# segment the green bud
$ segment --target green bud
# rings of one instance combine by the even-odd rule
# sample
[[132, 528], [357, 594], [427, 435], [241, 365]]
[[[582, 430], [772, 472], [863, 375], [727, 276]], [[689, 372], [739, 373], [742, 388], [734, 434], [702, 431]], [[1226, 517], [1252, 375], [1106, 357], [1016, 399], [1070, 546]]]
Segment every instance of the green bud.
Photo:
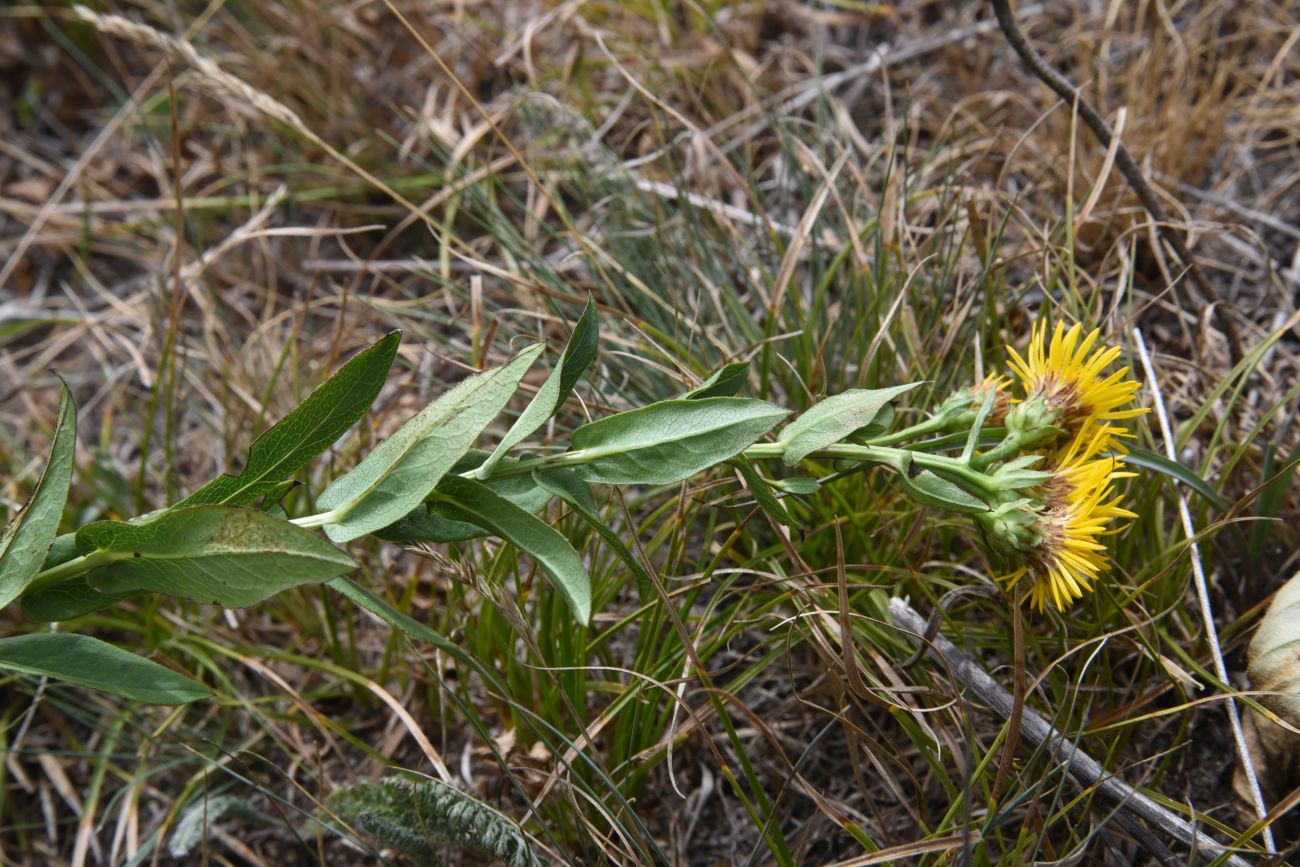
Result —
[[1065, 432], [1055, 424], [1061, 420], [1061, 409], [1050, 406], [1044, 399], [1036, 398], [1021, 402], [1010, 409], [1004, 422], [1010, 437], [1015, 437], [1022, 448], [1034, 445], [1046, 445]]
[[1042, 543], [1043, 535], [1040, 523], [1040, 504], [1029, 498], [1012, 500], [986, 512], [975, 515], [975, 519], [983, 531], [993, 553], [1006, 557], [1013, 557], [1036, 548]]

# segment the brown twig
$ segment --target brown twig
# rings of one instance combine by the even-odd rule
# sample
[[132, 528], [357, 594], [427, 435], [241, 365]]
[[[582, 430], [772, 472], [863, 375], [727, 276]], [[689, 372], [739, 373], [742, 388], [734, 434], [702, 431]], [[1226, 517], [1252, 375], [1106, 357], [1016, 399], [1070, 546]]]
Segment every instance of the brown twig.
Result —
[[1234, 364], [1242, 358], [1240, 339], [1235, 325], [1219, 305], [1218, 294], [1204, 276], [1196, 260], [1187, 248], [1139, 167], [1121, 141], [1117, 141], [1109, 124], [1070, 80], [1050, 66], [1032, 48], [1021, 31], [1011, 10], [1009, 0], [990, 0], [998, 23], [1008, 42], [1032, 73], [1067, 103], [1076, 105], [1079, 117], [1106, 149], [1114, 148], [1116, 165], [1154, 222], [1161, 237], [1173, 252], [1192, 279], [1201, 295], [1200, 303], [1215, 305], [1217, 316], [1227, 339]]
[[[1117, 814], [1126, 813], [1131, 818], [1136, 817], [1165, 832], [1190, 848], [1225, 856], [1224, 863], [1233, 867], [1250, 867], [1245, 860], [1233, 854], [1229, 854], [1231, 850], [1162, 807], [1150, 798], [1106, 771], [1102, 764], [1085, 753], [1034, 710], [1024, 708], [1021, 729], [1026, 740], [1036, 747], [1043, 747], [1049, 755], [1063, 766], [1072, 779], [1085, 789], [1091, 788], [1116, 804]], [[1014, 697], [1002, 687], [974, 660], [941, 635], [936, 635], [930, 643], [921, 641], [927, 627], [926, 620], [903, 599], [895, 597], [889, 601], [889, 611], [895, 622], [915, 644], [924, 644], [927, 655], [943, 663], [957, 680], [977, 699], [1007, 719], [1013, 711]], [[1141, 832], [1138, 822], [1122, 823], [1145, 849], [1158, 857], [1166, 847]]]

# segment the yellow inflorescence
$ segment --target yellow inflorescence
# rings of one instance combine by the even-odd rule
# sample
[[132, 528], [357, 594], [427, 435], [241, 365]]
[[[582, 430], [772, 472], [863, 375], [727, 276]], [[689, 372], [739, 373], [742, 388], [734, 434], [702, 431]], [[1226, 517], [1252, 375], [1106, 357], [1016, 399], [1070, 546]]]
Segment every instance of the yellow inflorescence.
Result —
[[1059, 424], [1066, 432], [1071, 442], [1080, 440], [1098, 446], [1095, 455], [1108, 448], [1122, 449], [1115, 437], [1128, 435], [1122, 428], [1109, 423], [1129, 419], [1145, 413], [1145, 409], [1129, 407], [1140, 384], [1128, 378], [1128, 366], [1106, 374], [1105, 369], [1119, 357], [1121, 350], [1116, 347], [1094, 349], [1101, 334], [1096, 328], [1085, 336], [1077, 323], [1067, 331], [1063, 323], [1057, 323], [1049, 343], [1045, 322], [1034, 327], [1025, 360], [1013, 347], [1006, 347], [1011, 357], [1010, 366], [1019, 379], [1025, 393], [1025, 400], [1040, 399], [1061, 414]]
[[1115, 532], [1114, 520], [1137, 516], [1122, 507], [1114, 489], [1114, 481], [1134, 474], [1123, 470], [1122, 449], [1116, 437], [1131, 435], [1116, 423], [1144, 414], [1147, 410], [1130, 406], [1140, 384], [1128, 378], [1128, 367], [1106, 374], [1106, 368], [1121, 354], [1117, 347], [1095, 349], [1100, 333], [1095, 330], [1085, 336], [1077, 324], [1068, 331], [1058, 323], [1049, 344], [1045, 326], [1034, 328], [1026, 360], [1009, 347], [1012, 367], [1025, 391], [1024, 401], [1042, 401], [1061, 414], [1055, 425], [1064, 431], [1062, 444], [1047, 444], [1042, 468], [1053, 474], [1033, 496], [1037, 544], [1021, 551], [1023, 565], [1002, 579], [1011, 586], [1030, 579], [1027, 598], [1040, 611], [1049, 602], [1060, 611], [1089, 591], [1110, 565], [1100, 537]]

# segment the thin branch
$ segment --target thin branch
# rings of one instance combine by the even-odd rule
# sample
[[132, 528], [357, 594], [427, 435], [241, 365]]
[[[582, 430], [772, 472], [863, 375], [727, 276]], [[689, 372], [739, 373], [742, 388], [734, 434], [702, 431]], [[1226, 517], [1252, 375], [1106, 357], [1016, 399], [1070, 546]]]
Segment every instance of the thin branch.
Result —
[[[1154, 222], [1161, 237], [1173, 251], [1202, 294], [1201, 303], [1219, 305], [1218, 294], [1207, 280], [1137, 164], [1121, 141], [1117, 140], [1109, 124], [1084, 96], [1078, 87], [1044, 61], [1029, 44], [1018, 25], [1007, 0], [991, 0], [999, 26], [1008, 42], [1031, 72], [1067, 103], [1076, 105], [1079, 116], [1105, 148], [1114, 150], [1116, 165]], [[1221, 309], [1216, 307], [1217, 316], [1227, 339], [1234, 364], [1242, 358], [1240, 339], [1234, 323]]]
[[[1117, 809], [1137, 817], [1175, 838], [1188, 847], [1204, 852], [1212, 852], [1225, 857], [1224, 863], [1233, 867], [1249, 867], [1248, 862], [1234, 854], [1231, 850], [1159, 805], [1154, 800], [1107, 772], [1103, 765], [1082, 751], [1043, 717], [1031, 709], [1024, 708], [1021, 730], [1026, 740], [1036, 747], [1043, 747], [1082, 788], [1091, 788], [1117, 805]], [[974, 697], [1006, 719], [1013, 711], [1014, 697], [992, 679], [973, 658], [958, 649], [942, 635], [936, 635], [926, 648], [927, 654], [946, 665], [954, 677], [967, 688]], [[896, 597], [889, 601], [889, 611], [895, 622], [913, 643], [921, 644], [927, 621], [903, 599]], [[1164, 847], [1142, 835], [1136, 835], [1139, 843], [1158, 857]], [[1123, 822], [1131, 830], [1137, 827], [1136, 823]]]

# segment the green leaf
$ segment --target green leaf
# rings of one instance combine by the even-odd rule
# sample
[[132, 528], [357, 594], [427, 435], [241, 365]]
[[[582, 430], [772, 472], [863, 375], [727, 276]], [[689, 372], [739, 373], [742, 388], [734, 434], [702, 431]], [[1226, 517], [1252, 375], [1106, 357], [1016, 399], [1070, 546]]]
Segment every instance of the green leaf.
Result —
[[79, 547], [90, 550], [88, 557], [108, 561], [87, 573], [88, 586], [107, 595], [151, 591], [229, 607], [249, 607], [296, 585], [327, 580], [356, 568], [351, 558], [309, 531], [260, 512], [242, 507], [206, 505], [171, 509], [141, 523], [102, 521], [83, 526], [77, 533]]
[[902, 485], [911, 498], [920, 503], [942, 509], [971, 514], [990, 511], [988, 505], [953, 482], [943, 478], [928, 470], [923, 470], [914, 476], [909, 473], [900, 473], [899, 478]]
[[43, 676], [152, 704], [176, 705], [211, 697], [211, 688], [149, 660], [97, 639], [74, 633], [39, 633], [0, 639], [0, 668], [34, 676]]
[[553, 471], [540, 472], [534, 471], [533, 476], [537, 483], [565, 502], [596, 531], [615, 553], [632, 571], [637, 581], [639, 594], [643, 602], [649, 602], [655, 598], [652, 579], [642, 564], [623, 541], [620, 535], [597, 513], [596, 505], [589, 486], [574, 476]]
[[851, 434], [871, 424], [883, 407], [902, 394], [916, 387], [920, 382], [880, 389], [853, 389], [824, 399], [806, 411], [786, 427], [781, 434], [781, 441], [785, 446], [784, 462], [789, 466], [793, 466], [816, 450], [843, 440]]
[[462, 520], [481, 525], [530, 555], [566, 598], [580, 623], [589, 624], [591, 612], [591, 595], [590, 580], [582, 560], [563, 535], [540, 519], [518, 507], [480, 482], [453, 475], [443, 478], [436, 492], [453, 508], [451, 515], [463, 512]]
[[1183, 483], [1200, 494], [1221, 510], [1225, 511], [1231, 508], [1231, 503], [1191, 469], [1144, 449], [1132, 448], [1123, 460], [1127, 464], [1158, 472]]
[[444, 503], [423, 503], [398, 521], [373, 533], [375, 537], [388, 542], [401, 543], [423, 542], [440, 543], [460, 542], [489, 536], [490, 532], [477, 524], [448, 517], [448, 510]]
[[1248, 654], [1248, 672], [1253, 688], [1270, 694], [1258, 696], [1260, 702], [1294, 726], [1300, 726], [1300, 573], [1296, 573], [1275, 595], [1250, 644]]
[[803, 496], [818, 494], [823, 484], [817, 479], [809, 477], [800, 476], [775, 481], [775, 486], [788, 493]]
[[714, 397], [695, 400], [669, 400], [601, 419], [576, 429], [571, 440], [572, 449], [586, 453], [594, 458], [577, 469], [589, 481], [614, 484], [671, 484], [730, 458], [758, 440], [788, 414], [786, 410], [760, 400], [731, 397]]
[[250, 448], [247, 464], [239, 476], [226, 474], [214, 479], [181, 501], [178, 506], [209, 504], [249, 505], [266, 495], [274, 495], [280, 483], [332, 445], [358, 421], [370, 407], [388, 377], [402, 333], [394, 331], [375, 344], [354, 356], [336, 373], [317, 388], [296, 408], [257, 438]]
[[850, 442], [861, 445], [867, 444], [873, 439], [883, 436], [892, 427], [896, 414], [892, 405], [886, 403], [869, 424], [849, 434], [845, 439]]
[[[388, 602], [349, 578], [341, 577], [328, 581], [327, 586], [346, 598], [408, 635], [428, 642], [459, 659], [464, 658], [461, 648], [425, 624], [396, 609]], [[492, 671], [485, 669], [485, 680], [491, 681]]]
[[64, 382], [49, 459], [31, 497], [10, 523], [0, 538], [0, 609], [21, 595], [27, 585], [41, 569], [55, 539], [59, 522], [66, 502], [74, 464], [76, 431], [76, 409], [68, 387]]
[[411, 512], [426, 498], [446, 472], [467, 452], [484, 429], [502, 411], [526, 371], [544, 348], [539, 343], [518, 354], [509, 364], [479, 373], [464, 380], [402, 425], [397, 431], [374, 448], [357, 467], [334, 481], [317, 501], [317, 508], [334, 513], [333, 520], [324, 527], [327, 537], [336, 542], [345, 542], [388, 526]]
[[1290, 491], [1300, 457], [1300, 443], [1297, 443], [1283, 463], [1281, 471], [1276, 469], [1273, 444], [1265, 446], [1265, 461], [1262, 474], [1264, 481], [1255, 504], [1255, 516], [1262, 519], [1254, 522], [1249, 537], [1249, 552], [1255, 560], [1262, 556], [1269, 536], [1274, 527], [1276, 518], [1286, 496]]
[[563, 406], [577, 381], [595, 357], [599, 342], [598, 325], [594, 302], [589, 300], [562, 354], [550, 376], [509, 430], [493, 453], [478, 469], [478, 478], [486, 479], [500, 460], [516, 445], [537, 430]]
[[750, 364], [746, 361], [728, 363], [713, 374], [699, 386], [683, 395], [683, 399], [697, 400], [710, 397], [733, 396], [744, 387], [747, 380]]
[[768, 485], [754, 468], [751, 462], [742, 455], [732, 459], [745, 481], [747, 487], [754, 496], [757, 503], [763, 511], [781, 523], [791, 527], [797, 527], [798, 523], [792, 518]]
[[105, 593], [90, 586], [87, 574], [83, 573], [46, 589], [29, 591], [21, 597], [20, 602], [23, 617], [34, 622], [49, 623], [69, 620], [113, 605], [119, 602], [142, 594], [141, 592]]
[[[488, 529], [449, 517], [446, 504], [439, 502], [421, 504], [397, 522], [372, 534], [385, 541], [398, 542], [458, 542], [490, 535]], [[531, 514], [536, 514], [550, 501], [553, 495], [538, 485], [528, 474], [486, 480], [484, 484], [503, 497]], [[448, 474], [463, 474], [478, 467], [488, 456], [487, 452], [472, 448], [468, 454], [449, 469]], [[502, 466], [509, 468], [519, 463], [515, 458], [506, 458]], [[571, 474], [577, 483], [585, 485], [571, 470], [554, 470], [554, 472]]]

